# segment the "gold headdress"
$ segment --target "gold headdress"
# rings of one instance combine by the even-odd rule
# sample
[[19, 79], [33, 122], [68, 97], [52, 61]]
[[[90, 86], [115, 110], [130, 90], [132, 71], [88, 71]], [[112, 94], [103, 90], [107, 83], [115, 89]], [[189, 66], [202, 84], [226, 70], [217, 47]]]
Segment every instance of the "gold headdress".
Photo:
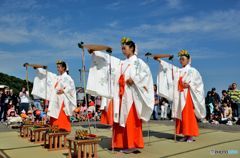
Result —
[[131, 38], [125, 37], [124, 36], [121, 40], [121, 43], [122, 45], [128, 42], [132, 41]]
[[59, 60], [58, 60], [57, 59], [56, 64], [61, 64], [65, 61]]
[[190, 55], [187, 50], [181, 50], [178, 54], [179, 57], [186, 56], [188, 58], [190, 58]]

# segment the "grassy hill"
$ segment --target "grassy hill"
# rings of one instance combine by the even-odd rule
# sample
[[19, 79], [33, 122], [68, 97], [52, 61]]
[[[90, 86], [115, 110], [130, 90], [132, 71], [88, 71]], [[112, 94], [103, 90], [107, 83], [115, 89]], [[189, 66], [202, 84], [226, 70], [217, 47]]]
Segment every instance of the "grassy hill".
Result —
[[[0, 72], [0, 85], [5, 85], [9, 86], [12, 90], [13, 88], [14, 93], [19, 93], [21, 90], [23, 86], [27, 86], [26, 81], [27, 80], [23, 80], [19, 78], [12, 76], [10, 76], [6, 74]], [[29, 84], [30, 89], [31, 91], [33, 85], [30, 81]]]

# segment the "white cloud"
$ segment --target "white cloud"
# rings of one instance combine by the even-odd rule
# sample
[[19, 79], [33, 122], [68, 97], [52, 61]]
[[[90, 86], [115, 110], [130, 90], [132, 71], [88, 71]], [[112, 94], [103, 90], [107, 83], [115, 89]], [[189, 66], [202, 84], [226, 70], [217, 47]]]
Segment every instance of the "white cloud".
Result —
[[15, 10], [22, 11], [29, 11], [40, 8], [42, 6], [36, 1], [38, 0], [26, 0], [22, 1], [10, 0], [6, 0], [0, 3], [3, 3], [0, 5], [2, 5], [1, 7], [5, 9], [3, 10], [8, 10], [10, 12], [17, 11]]
[[[187, 16], [176, 19], [175, 18], [170, 20], [166, 22], [161, 22], [157, 24], [152, 25], [148, 24], [143, 24], [140, 26], [133, 29], [134, 30], [138, 30], [138, 32], [152, 33], [157, 34], [175, 34], [198, 33], [196, 34], [203, 33], [207, 33], [218, 34], [220, 35], [225, 34], [229, 37], [239, 37], [239, 33], [236, 32], [240, 32], [240, 11], [236, 10], [228, 10], [226, 11], [217, 11], [210, 13], [204, 13], [200, 15], [196, 16]], [[225, 36], [221, 38], [225, 38], [227, 36]]]
[[116, 10], [120, 8], [121, 4], [121, 2], [120, 1], [117, 1], [107, 4], [105, 8], [111, 10]]
[[193, 59], [199, 60], [206, 59], [223, 59], [227, 57], [230, 58], [235, 58], [240, 56], [236, 54], [240, 54], [236, 52], [217, 51], [210, 48], [192, 48], [190, 53]]
[[181, 7], [182, 1], [183, 0], [166, 0], [167, 5], [169, 8], [178, 9]]
[[143, 0], [140, 4], [140, 5], [144, 6], [147, 5], [152, 4], [157, 1], [155, 0]]
[[[80, 39], [89, 42], [100, 42], [112, 44], [117, 48], [117, 44], [114, 43], [117, 39], [127, 35], [134, 38], [138, 38], [140, 43], [146, 48], [165, 49], [174, 44], [171, 43], [179, 43], [179, 38], [166, 37], [169, 34], [176, 34], [176, 36], [182, 34], [189, 34], [196, 33], [196, 35], [200, 33], [209, 33], [221, 36], [220, 34], [225, 34], [228, 36], [223, 36], [221, 38], [240, 36], [236, 33], [239, 31], [240, 17], [240, 12], [236, 10], [228, 10], [226, 11], [217, 11], [210, 13], [204, 13], [194, 16], [186, 16], [172, 19], [152, 25], [147, 23], [142, 25], [126, 29], [120, 26], [118, 21], [112, 21], [109, 25], [107, 25], [115, 29], [109, 29], [109, 27], [86, 31], [87, 32], [74, 32], [65, 28], [64, 25], [67, 20], [68, 22], [67, 16], [65, 20], [64, 17], [57, 18], [53, 21], [49, 21], [45, 16], [31, 14], [31, 15], [6, 14], [0, 15], [0, 43], [10, 43], [15, 44], [26, 43], [32, 41], [54, 48], [65, 49], [71, 49]], [[108, 5], [111, 6], [119, 6], [121, 2], [114, 2]], [[168, 1], [171, 5], [180, 3], [174, 1], [172, 2]], [[33, 3], [27, 7], [30, 7], [37, 4]], [[32, 25], [28, 25], [30, 21]], [[161, 43], [160, 45], [156, 43]]]
[[115, 20], [115, 21], [110, 22], [108, 25], [108, 26], [113, 27], [117, 27], [119, 24], [119, 22]]
[[54, 50], [40, 50], [20, 51], [17, 52], [13, 51], [6, 51], [0, 50], [0, 60], [1, 58], [0, 67], [0, 72], [2, 72], [23, 78], [25, 77], [25, 71], [23, 67], [23, 64], [27, 62], [28, 63], [40, 64], [45, 65], [53, 65], [56, 61], [60, 59], [66, 61], [70, 61], [68, 60], [79, 58], [79, 62], [80, 64], [81, 50], [76, 47], [74, 50], [74, 48], [70, 50], [60, 50], [62, 51]]
[[21, 43], [25, 43], [31, 41], [28, 39], [28, 35], [29, 35], [27, 31], [25, 30], [15, 30], [14, 33], [11, 29], [5, 28], [3, 29], [1, 29], [0, 34], [0, 43], [13, 44]]
[[[61, 59], [71, 61], [77, 61], [79, 58], [79, 65], [80, 67], [81, 51], [76, 44], [81, 41], [88, 43], [106, 44], [112, 46], [114, 50], [113, 55], [120, 56], [120, 38], [123, 36], [130, 36], [138, 45], [141, 58], [148, 50], [154, 53], [172, 53], [176, 54], [180, 49], [185, 48], [189, 50], [194, 60], [213, 59], [218, 59], [223, 60], [226, 56], [235, 59], [238, 53], [232, 50], [228, 52], [224, 51], [219, 51], [220, 48], [213, 46], [209, 46], [209, 48], [203, 48], [194, 43], [205, 41], [210, 41], [209, 37], [215, 40], [223, 39], [224, 42], [231, 38], [239, 42], [240, 32], [240, 10], [217, 10], [210, 12], [197, 13], [197, 11], [193, 14], [189, 13], [188, 16], [182, 16], [182, 14], [175, 16], [176, 12], [183, 12], [178, 8], [183, 8], [183, 2], [179, 0], [169, 0], [163, 1], [163, 5], [159, 5], [156, 0], [142, 1], [141, 5], [150, 7], [156, 4], [156, 9], [151, 10], [162, 17], [152, 23], [132, 24], [123, 26], [124, 22], [118, 19], [112, 21], [104, 27], [96, 29], [89, 29], [73, 31], [68, 27], [71, 17], [68, 19], [67, 15], [63, 15], [50, 19], [42, 15], [37, 10], [43, 7], [48, 7], [49, 4], [41, 4], [34, 0], [20, 1], [6, 0], [4, 3], [0, 4], [1, 8], [0, 13], [0, 44], [8, 45], [9, 51], [6, 47], [0, 48], [0, 72], [4, 72], [18, 77], [25, 78], [25, 73], [22, 64], [25, 62], [44, 64], [54, 66], [54, 61]], [[103, 6], [108, 9], [113, 10], [122, 9], [124, 1], [115, 1], [109, 4]], [[137, 17], [141, 17], [143, 22], [144, 18], [149, 18], [149, 13], [142, 15], [132, 15], [131, 19], [135, 20]], [[34, 44], [39, 45], [28, 47], [26, 51], [20, 46]], [[76, 65], [74, 74], [77, 82], [77, 75]], [[169, 19], [164, 18], [166, 15], [174, 15]], [[19, 46], [22, 50], [17, 50]], [[235, 56], [230, 56], [230, 54], [235, 54]], [[88, 60], [90, 57], [86, 55]]]

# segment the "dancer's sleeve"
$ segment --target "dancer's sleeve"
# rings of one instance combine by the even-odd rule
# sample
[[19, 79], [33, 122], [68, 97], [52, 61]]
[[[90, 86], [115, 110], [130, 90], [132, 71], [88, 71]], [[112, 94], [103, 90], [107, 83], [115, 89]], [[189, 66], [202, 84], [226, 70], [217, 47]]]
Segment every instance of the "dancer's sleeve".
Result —
[[195, 68], [191, 68], [192, 73], [188, 73], [192, 76], [188, 77], [191, 78], [191, 82], [189, 83], [191, 92], [191, 96], [194, 104], [194, 110], [197, 117], [198, 118], [200, 119], [205, 118], [206, 114], [205, 100], [204, 91], [204, 86], [202, 78], [200, 74]]
[[179, 68], [165, 61], [161, 60], [161, 62], [159, 64], [159, 71], [157, 77], [157, 91], [160, 96], [165, 98], [170, 101], [173, 101], [173, 98], [174, 86], [176, 78], [178, 78], [177, 73]]
[[92, 63], [89, 72], [87, 83], [86, 92], [89, 94], [97, 96], [102, 96], [108, 98], [112, 98], [113, 96], [113, 91], [115, 85], [116, 87], [116, 77], [119, 76], [119, 72], [120, 64], [121, 60], [115, 57], [111, 56], [110, 55], [100, 51], [95, 51], [92, 56]]
[[52, 87], [53, 87], [57, 80], [57, 75], [44, 69], [40, 68], [38, 68], [36, 72], [37, 73], [34, 79], [33, 86], [33, 88], [31, 94], [40, 98], [49, 100], [51, 91], [52, 91]]
[[132, 68], [131, 69], [131, 77], [134, 83], [133, 97], [135, 105], [136, 105], [136, 109], [138, 112], [140, 116], [144, 121], [148, 121], [150, 118], [151, 117], [154, 105], [154, 98], [153, 81], [151, 72], [147, 64], [145, 63], [140, 59], [139, 59], [137, 60], [136, 60]]
[[65, 75], [61, 82], [62, 85], [63, 83], [64, 91], [63, 89], [64, 93], [64, 97], [65, 95], [64, 99], [65, 109], [65, 113], [69, 116], [73, 115], [73, 111], [75, 110], [77, 106], [76, 91], [75, 85], [73, 80], [69, 75]]

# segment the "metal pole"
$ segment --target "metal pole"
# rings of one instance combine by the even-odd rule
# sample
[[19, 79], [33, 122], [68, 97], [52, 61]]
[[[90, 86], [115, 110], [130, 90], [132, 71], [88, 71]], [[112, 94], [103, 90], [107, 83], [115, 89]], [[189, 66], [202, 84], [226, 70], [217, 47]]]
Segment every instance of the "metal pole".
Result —
[[[175, 143], [177, 143], [176, 136], [177, 138], [176, 129], [176, 118], [174, 118], [174, 139]], [[174, 83], [174, 75], [173, 66], [174, 62], [173, 64], [173, 58], [171, 59], [172, 63], [172, 80]], [[174, 90], [173, 92], [173, 97], [174, 95]], [[173, 105], [172, 104], [172, 106], [173, 106]]]
[[[147, 123], [148, 129], [148, 146], [150, 146], [150, 121], [149, 123], [150, 119]], [[147, 55], [147, 63], [149, 66], [149, 59]]]
[[[112, 97], [112, 79], [111, 81], [112, 77], [112, 70], [111, 59], [111, 55], [112, 51], [108, 50], [110, 51], [107, 51], [109, 55], [109, 82], [110, 86], [109, 89], [111, 97]], [[114, 153], [114, 133], [113, 124], [112, 127], [112, 153]], [[115, 106], [114, 105], [113, 99], [111, 99], [110, 103], [112, 100], [112, 105]], [[113, 110], [112, 113], [114, 113], [114, 106], [112, 109]], [[113, 123], [114, 125], [114, 120]], [[114, 119], [113, 117], [112, 119]]]
[[28, 72], [28, 65], [26, 65], [26, 78], [27, 88], [28, 94], [29, 92], [29, 84], [28, 81], [29, 83]]
[[[85, 73], [85, 61], [84, 60], [85, 56], [84, 47], [81, 47], [82, 51], [82, 67], [81, 71], [82, 71], [83, 82], [84, 94], [85, 100], [85, 104], [89, 103], [88, 102], [87, 100], [86, 87], [86, 80], [85, 76], [86, 78]], [[89, 132], [91, 135], [90, 122], [88, 115], [87, 113], [87, 118], [88, 124]]]

